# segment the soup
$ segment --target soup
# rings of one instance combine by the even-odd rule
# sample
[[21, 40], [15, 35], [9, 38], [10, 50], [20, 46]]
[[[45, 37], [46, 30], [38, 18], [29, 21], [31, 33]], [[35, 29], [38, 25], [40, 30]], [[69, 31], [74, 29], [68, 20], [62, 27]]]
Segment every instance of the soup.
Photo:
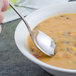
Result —
[[64, 14], [60, 15], [53, 17], [47, 19], [37, 25], [33, 30], [39, 30], [43, 32], [53, 39], [55, 42], [56, 46], [55, 51], [55, 55], [50, 57], [44, 54], [39, 50], [38, 50], [34, 44], [33, 43], [29, 35], [28, 38], [28, 46], [31, 53], [37, 58], [41, 61], [50, 65], [52, 65], [58, 67], [69, 69], [76, 69], [76, 14]]

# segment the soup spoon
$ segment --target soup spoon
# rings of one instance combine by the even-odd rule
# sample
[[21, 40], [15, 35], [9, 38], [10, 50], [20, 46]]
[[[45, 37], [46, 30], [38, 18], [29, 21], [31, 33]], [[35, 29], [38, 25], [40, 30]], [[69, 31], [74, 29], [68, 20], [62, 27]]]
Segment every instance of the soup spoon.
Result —
[[9, 4], [16, 13], [18, 14], [25, 24], [28, 30], [30, 35], [33, 42], [39, 50], [43, 52], [45, 54], [49, 56], [54, 55], [54, 52], [56, 45], [53, 40], [53, 39], [48, 36], [44, 33], [40, 31], [36, 31], [32, 30], [31, 29], [28, 23], [24, 17], [20, 14], [13, 4], [9, 1]]

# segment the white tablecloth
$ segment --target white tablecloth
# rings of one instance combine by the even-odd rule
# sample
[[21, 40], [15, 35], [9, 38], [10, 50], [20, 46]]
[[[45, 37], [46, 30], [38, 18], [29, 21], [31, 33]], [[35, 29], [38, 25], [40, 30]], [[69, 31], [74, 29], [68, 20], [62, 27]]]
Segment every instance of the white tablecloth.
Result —
[[[68, 0], [18, 0], [20, 1], [16, 3], [17, 8], [22, 15], [25, 16], [36, 10], [46, 6], [49, 5], [54, 5], [58, 3], [58, 4], [61, 3], [68, 2]], [[4, 13], [5, 17], [3, 21], [3, 23], [4, 23], [14, 20], [18, 19], [20, 17], [12, 10], [14, 9], [9, 9], [11, 10], [8, 10]]]

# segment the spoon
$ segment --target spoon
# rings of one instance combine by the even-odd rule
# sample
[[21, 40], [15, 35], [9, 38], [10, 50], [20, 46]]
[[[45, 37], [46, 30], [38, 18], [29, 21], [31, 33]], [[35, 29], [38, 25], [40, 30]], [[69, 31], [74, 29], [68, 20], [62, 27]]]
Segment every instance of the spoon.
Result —
[[53, 39], [48, 36], [44, 33], [40, 31], [34, 31], [33, 29], [33, 32], [25, 19], [18, 11], [13, 4], [9, 1], [9, 4], [16, 13], [18, 14], [25, 24], [28, 30], [30, 35], [33, 42], [39, 50], [43, 52], [45, 54], [49, 56], [54, 55], [54, 52], [56, 45], [53, 40]]

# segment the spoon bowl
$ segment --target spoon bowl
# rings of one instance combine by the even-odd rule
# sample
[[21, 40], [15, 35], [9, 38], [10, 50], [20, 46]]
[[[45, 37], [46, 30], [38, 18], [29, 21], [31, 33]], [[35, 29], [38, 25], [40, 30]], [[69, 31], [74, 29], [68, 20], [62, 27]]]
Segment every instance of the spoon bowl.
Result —
[[32, 31], [32, 33], [33, 39], [31, 39], [35, 42], [34, 43], [38, 48], [38, 49], [44, 53], [49, 56], [54, 55], [54, 50], [56, 46], [53, 40], [48, 36], [42, 32], [40, 31]]

